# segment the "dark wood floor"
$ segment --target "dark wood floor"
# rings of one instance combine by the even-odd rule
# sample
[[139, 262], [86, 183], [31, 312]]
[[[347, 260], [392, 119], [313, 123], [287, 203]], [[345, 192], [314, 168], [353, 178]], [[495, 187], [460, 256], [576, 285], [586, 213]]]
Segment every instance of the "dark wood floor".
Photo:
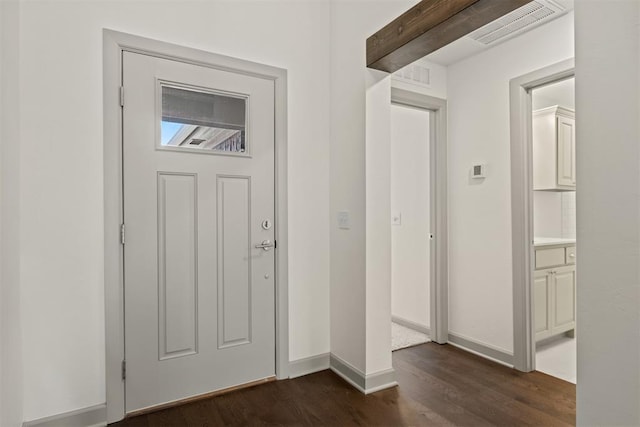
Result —
[[399, 386], [366, 396], [357, 391], [331, 371], [325, 371], [292, 380], [277, 381], [141, 416], [129, 418], [112, 425], [120, 427], [260, 425], [390, 426], [439, 425], [480, 426], [546, 426], [575, 425], [575, 385], [538, 372], [525, 374], [481, 358], [451, 346], [430, 343], [394, 352], [393, 361]]

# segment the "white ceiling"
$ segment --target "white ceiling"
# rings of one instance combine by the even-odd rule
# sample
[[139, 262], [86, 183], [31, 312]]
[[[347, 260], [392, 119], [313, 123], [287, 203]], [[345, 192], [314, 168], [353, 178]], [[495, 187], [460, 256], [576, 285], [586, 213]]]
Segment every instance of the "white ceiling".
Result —
[[[445, 66], [446, 66], [454, 63], [495, 46], [496, 45], [486, 46], [478, 42], [467, 36], [461, 38], [426, 56], [423, 58], [431, 62]], [[573, 10], [573, 4], [574, 0], [550, 0], [555, 3], [556, 3], [567, 11], [567, 12]], [[529, 29], [533, 29], [536, 25], [532, 25]], [[504, 38], [505, 42], [508, 38]], [[514, 36], [518, 37], [519, 35]]]
[[557, 105], [569, 108], [575, 110], [575, 79], [572, 78], [532, 90], [533, 110], [544, 108], [551, 106]]

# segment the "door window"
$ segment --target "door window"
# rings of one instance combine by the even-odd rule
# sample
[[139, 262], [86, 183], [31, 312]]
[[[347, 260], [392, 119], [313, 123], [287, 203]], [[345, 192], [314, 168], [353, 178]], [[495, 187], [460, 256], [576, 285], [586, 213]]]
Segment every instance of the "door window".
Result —
[[161, 101], [160, 140], [158, 149], [185, 150], [217, 154], [248, 155], [248, 144], [246, 127], [248, 96], [231, 94], [210, 90], [196, 89], [160, 83]]

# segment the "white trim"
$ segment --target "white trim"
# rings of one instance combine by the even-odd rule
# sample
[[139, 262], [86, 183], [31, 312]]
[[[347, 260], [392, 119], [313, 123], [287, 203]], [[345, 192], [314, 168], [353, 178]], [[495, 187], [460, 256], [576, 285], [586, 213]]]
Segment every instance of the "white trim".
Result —
[[533, 206], [532, 151], [532, 110], [531, 89], [574, 76], [575, 64], [573, 58], [512, 79], [510, 84], [511, 163], [512, 242], [513, 276], [514, 355], [513, 364], [516, 369], [526, 372], [535, 370], [535, 321], [532, 307], [533, 225], [532, 213]]
[[458, 348], [509, 367], [513, 368], [513, 354], [504, 349], [479, 341], [472, 339], [463, 335], [452, 332], [449, 335], [449, 341], [448, 343]]
[[359, 391], [365, 394], [365, 374], [361, 371], [339, 357], [332, 353], [330, 356], [330, 369], [335, 373], [341, 377]]
[[72, 411], [39, 419], [22, 423], [22, 427], [80, 427], [107, 426], [106, 407], [105, 403]]
[[410, 329], [420, 332], [429, 336], [430, 338], [430, 328], [426, 326], [420, 324], [400, 317], [392, 315], [391, 320], [393, 322]]
[[291, 361], [289, 364], [289, 378], [291, 379], [321, 371], [329, 369], [330, 365], [330, 353], [326, 353]]
[[398, 384], [395, 380], [395, 371], [393, 368], [367, 375], [347, 362], [332, 353], [330, 356], [330, 369], [363, 394], [370, 394], [388, 388], [397, 386]]
[[122, 197], [122, 117], [119, 96], [122, 74], [122, 52], [127, 51], [268, 79], [274, 81], [275, 91], [275, 177], [276, 216], [274, 226], [277, 244], [276, 259], [276, 364], [275, 368], [277, 379], [289, 377], [288, 290], [287, 146], [287, 70], [226, 56], [105, 29], [103, 33], [103, 61], [104, 145], [104, 207], [105, 267], [106, 367], [107, 422], [116, 422], [125, 416], [125, 395], [124, 382], [121, 378], [121, 362], [124, 358], [123, 252], [120, 242], [120, 226], [123, 220]]
[[369, 394], [389, 388], [395, 387], [399, 385], [395, 379], [395, 370], [392, 368], [386, 370], [366, 375], [365, 380], [365, 394]]
[[430, 202], [431, 218], [431, 228], [435, 237], [431, 243], [430, 329], [430, 338], [441, 345], [448, 341], [448, 240], [447, 173], [447, 100], [437, 98], [393, 87], [391, 87], [391, 99], [392, 103], [423, 109], [430, 111], [430, 166], [431, 198]]

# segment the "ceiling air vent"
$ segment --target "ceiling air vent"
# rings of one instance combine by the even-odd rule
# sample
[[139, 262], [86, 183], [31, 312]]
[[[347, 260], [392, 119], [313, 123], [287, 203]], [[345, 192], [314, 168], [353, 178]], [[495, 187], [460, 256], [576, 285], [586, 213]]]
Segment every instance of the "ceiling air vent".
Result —
[[424, 86], [430, 86], [430, 69], [423, 65], [417, 64], [411, 64], [394, 73], [393, 78], [397, 80], [402, 81], [413, 84]]
[[488, 46], [492, 45], [532, 29], [539, 25], [564, 15], [567, 11], [564, 7], [550, 0], [535, 0], [492, 22], [474, 31], [467, 36], [478, 42]]

